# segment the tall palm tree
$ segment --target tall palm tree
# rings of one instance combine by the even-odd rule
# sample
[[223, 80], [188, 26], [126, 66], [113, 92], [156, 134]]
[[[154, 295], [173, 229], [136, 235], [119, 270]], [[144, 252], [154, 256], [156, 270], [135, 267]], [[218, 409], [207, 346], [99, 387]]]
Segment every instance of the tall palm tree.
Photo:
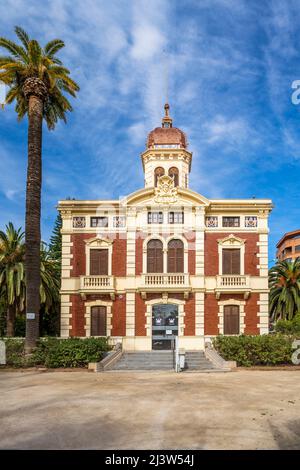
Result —
[[25, 252], [24, 237], [24, 233], [20, 228], [16, 230], [10, 221], [6, 228], [6, 232], [0, 231], [0, 296], [7, 308], [7, 336], [14, 336], [14, 324], [17, 311], [22, 311], [24, 308], [25, 290], [24, 267], [24, 256]]
[[27, 288], [26, 307], [26, 351], [29, 352], [35, 347], [39, 332], [39, 321], [40, 299], [39, 295], [40, 279], [40, 244], [41, 240], [40, 227], [41, 195], [42, 169], [41, 159], [42, 141], [42, 124], [44, 118], [49, 129], [54, 129], [57, 122], [61, 119], [66, 122], [66, 113], [73, 110], [68, 100], [64, 95], [64, 91], [75, 97], [79, 87], [70, 77], [70, 72], [56, 56], [56, 53], [64, 47], [64, 42], [58, 38], [47, 43], [43, 49], [36, 40], [30, 38], [22, 28], [16, 26], [15, 31], [22, 45], [5, 38], [0, 38], [0, 46], [8, 51], [9, 56], [0, 56], [0, 81], [9, 86], [9, 90], [6, 96], [6, 105], [16, 100], [16, 110], [19, 120], [28, 115], [28, 157], [26, 199], [25, 239], [26, 247], [26, 284]]
[[284, 319], [292, 319], [298, 311], [300, 313], [300, 256], [291, 262], [285, 261], [278, 261], [269, 271], [270, 303], [270, 315], [273, 320]]

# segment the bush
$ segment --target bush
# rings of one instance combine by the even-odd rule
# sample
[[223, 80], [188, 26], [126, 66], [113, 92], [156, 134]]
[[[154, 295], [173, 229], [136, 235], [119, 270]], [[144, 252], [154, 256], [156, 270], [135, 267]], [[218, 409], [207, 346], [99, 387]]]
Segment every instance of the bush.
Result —
[[51, 368], [64, 367], [86, 367], [89, 362], [97, 362], [101, 360], [107, 351], [111, 349], [108, 345], [107, 338], [88, 338], [84, 339], [76, 338], [67, 339], [63, 340], [54, 338], [47, 338], [39, 340], [38, 345], [36, 349], [31, 356], [25, 356], [24, 349], [24, 340], [19, 340], [15, 339], [6, 339], [6, 348], [7, 364], [16, 367], [30, 367], [39, 365]]
[[274, 335], [252, 336], [245, 335], [237, 336], [219, 336], [214, 339], [214, 345], [216, 349], [225, 360], [232, 360], [236, 361], [238, 366], [268, 365], [291, 364], [292, 346], [293, 337], [286, 336], [279, 334]]
[[299, 313], [291, 320], [278, 320], [275, 325], [275, 331], [284, 334], [300, 334], [300, 313]]

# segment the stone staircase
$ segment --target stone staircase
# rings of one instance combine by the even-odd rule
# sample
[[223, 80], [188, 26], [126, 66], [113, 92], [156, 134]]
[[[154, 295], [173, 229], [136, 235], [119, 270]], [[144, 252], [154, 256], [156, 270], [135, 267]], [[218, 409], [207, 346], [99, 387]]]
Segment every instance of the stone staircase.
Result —
[[140, 351], [138, 352], [124, 352], [119, 360], [112, 365], [108, 370], [174, 370], [173, 357], [173, 351]]
[[[174, 370], [174, 366], [173, 351], [141, 351], [139, 352], [124, 352], [120, 358], [105, 370], [129, 370]], [[206, 358], [203, 351], [185, 351], [185, 367], [184, 371], [216, 371], [221, 370], [216, 368], [210, 360]]]
[[216, 369], [212, 362], [208, 359], [206, 357], [203, 351], [186, 351], [185, 354], [185, 369], [183, 370], [190, 371], [195, 371], [199, 370], [203, 371], [208, 370], [212, 370]]

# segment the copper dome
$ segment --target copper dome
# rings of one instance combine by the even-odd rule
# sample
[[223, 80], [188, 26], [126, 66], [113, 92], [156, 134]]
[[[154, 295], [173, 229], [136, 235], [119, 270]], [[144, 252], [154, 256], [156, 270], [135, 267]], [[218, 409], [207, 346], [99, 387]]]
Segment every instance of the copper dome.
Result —
[[173, 146], [173, 145], [178, 146], [181, 148], [187, 148], [187, 141], [186, 136], [184, 132], [177, 128], [172, 126], [172, 119], [169, 115], [169, 105], [167, 104], [164, 106], [165, 110], [165, 115], [162, 120], [162, 127], [158, 127], [153, 130], [148, 134], [147, 143], [147, 148], [155, 148], [156, 145]]

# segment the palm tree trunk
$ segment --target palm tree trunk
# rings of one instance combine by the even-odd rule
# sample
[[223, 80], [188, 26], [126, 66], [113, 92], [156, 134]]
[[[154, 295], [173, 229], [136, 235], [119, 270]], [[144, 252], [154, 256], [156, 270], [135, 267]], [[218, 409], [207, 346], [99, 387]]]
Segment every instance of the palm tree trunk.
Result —
[[7, 312], [7, 319], [6, 326], [7, 324], [6, 335], [9, 337], [13, 337], [14, 335], [14, 326], [15, 322], [16, 312], [15, 304], [10, 304], [12, 305], [8, 305]]
[[41, 190], [42, 168], [41, 161], [42, 139], [43, 103], [43, 96], [39, 94], [37, 88], [40, 81], [37, 79], [29, 79], [25, 82], [24, 91], [25, 95], [27, 94], [29, 102], [28, 118], [29, 122], [28, 131], [28, 161], [27, 176], [26, 199], [25, 241], [26, 250], [25, 255], [26, 297], [26, 331], [25, 352], [30, 353], [35, 346], [39, 333], [40, 289], [40, 246], [41, 240], [40, 225], [41, 203]]

